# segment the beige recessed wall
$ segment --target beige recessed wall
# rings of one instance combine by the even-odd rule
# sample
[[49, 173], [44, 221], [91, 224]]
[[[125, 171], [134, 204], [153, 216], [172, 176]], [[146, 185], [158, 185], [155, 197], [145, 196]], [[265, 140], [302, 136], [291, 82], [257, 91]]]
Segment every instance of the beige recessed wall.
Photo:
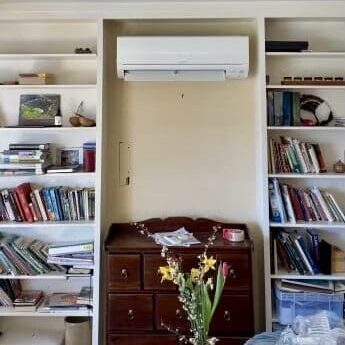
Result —
[[[256, 51], [256, 22], [251, 20], [240, 21], [193, 22], [105, 22], [105, 93], [104, 104], [106, 112], [106, 160], [107, 218], [109, 222], [141, 220], [151, 217], [184, 216], [199, 217], [208, 217], [224, 221], [248, 223], [251, 235], [255, 243], [255, 274], [257, 321], [257, 326], [263, 326], [263, 311], [264, 305], [263, 276], [262, 237], [258, 224], [258, 218], [256, 188], [256, 148], [257, 87], [258, 81], [255, 61]], [[126, 83], [116, 78], [116, 35], [250, 35], [250, 52], [251, 56], [250, 77], [242, 81], [216, 82], [169, 82], [136, 82]], [[130, 142], [131, 148], [130, 161], [131, 171], [131, 183], [129, 187], [119, 187], [118, 141]]]

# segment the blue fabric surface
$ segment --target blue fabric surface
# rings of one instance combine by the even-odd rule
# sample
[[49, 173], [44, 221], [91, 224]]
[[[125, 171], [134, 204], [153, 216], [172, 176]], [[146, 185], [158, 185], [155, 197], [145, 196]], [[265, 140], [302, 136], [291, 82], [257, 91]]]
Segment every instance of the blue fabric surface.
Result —
[[264, 333], [257, 335], [253, 338], [247, 341], [245, 345], [275, 345], [279, 339], [281, 332], [274, 332], [272, 333]]

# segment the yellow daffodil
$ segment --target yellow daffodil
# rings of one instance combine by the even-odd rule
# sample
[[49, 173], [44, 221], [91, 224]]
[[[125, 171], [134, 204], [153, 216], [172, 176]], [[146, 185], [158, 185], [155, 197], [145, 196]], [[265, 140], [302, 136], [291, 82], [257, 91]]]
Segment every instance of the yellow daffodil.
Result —
[[204, 266], [204, 271], [205, 273], [209, 271], [210, 269], [215, 270], [215, 267], [216, 261], [212, 256], [208, 258], [205, 254], [202, 263]]
[[158, 273], [162, 275], [161, 282], [163, 282], [165, 280], [169, 281], [173, 280], [173, 273], [170, 267], [168, 266], [163, 266], [159, 267]]
[[199, 269], [192, 268], [191, 271], [190, 275], [191, 279], [191, 281], [195, 283], [199, 278], [201, 273]]

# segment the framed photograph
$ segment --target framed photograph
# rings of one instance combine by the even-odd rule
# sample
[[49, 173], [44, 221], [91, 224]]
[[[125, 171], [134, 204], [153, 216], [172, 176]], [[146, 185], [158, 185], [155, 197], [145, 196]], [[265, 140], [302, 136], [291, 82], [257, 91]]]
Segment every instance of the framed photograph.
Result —
[[20, 95], [19, 118], [19, 126], [27, 126], [31, 127], [38, 126], [48, 126], [46, 127], [54, 126], [55, 122], [55, 116], [59, 113], [60, 105], [60, 95], [44, 94], [40, 94], [36, 95]]
[[66, 148], [58, 149], [57, 151], [57, 155], [56, 159], [57, 161], [57, 165], [63, 166], [82, 165], [83, 163], [83, 148], [81, 147], [69, 147], [71, 148]]

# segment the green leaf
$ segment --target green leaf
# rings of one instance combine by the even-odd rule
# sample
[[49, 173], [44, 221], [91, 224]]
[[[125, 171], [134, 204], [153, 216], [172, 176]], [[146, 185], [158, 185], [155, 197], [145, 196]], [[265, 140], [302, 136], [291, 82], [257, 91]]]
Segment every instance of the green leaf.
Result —
[[211, 317], [212, 304], [211, 301], [208, 290], [208, 287], [203, 281], [201, 286], [202, 298], [202, 306], [204, 321], [205, 332], [208, 334]]
[[217, 279], [215, 293], [212, 307], [210, 319], [211, 321], [218, 305], [223, 292], [224, 287], [225, 283], [225, 279], [223, 275], [222, 268], [222, 264], [221, 261], [218, 267]]

